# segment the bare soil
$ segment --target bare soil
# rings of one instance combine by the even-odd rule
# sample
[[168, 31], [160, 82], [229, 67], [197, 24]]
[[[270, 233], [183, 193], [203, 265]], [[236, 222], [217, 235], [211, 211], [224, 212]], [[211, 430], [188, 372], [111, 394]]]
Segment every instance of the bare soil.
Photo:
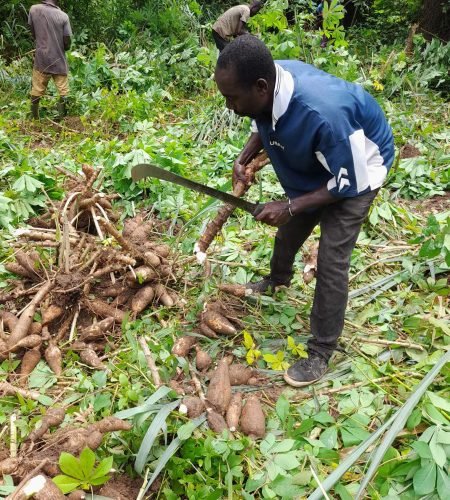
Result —
[[[113, 500], [132, 500], [136, 499], [143, 483], [143, 478], [137, 478], [133, 479], [128, 476], [123, 474], [124, 475], [115, 476], [99, 490], [98, 494], [112, 499]], [[150, 498], [148, 495], [146, 498]]]

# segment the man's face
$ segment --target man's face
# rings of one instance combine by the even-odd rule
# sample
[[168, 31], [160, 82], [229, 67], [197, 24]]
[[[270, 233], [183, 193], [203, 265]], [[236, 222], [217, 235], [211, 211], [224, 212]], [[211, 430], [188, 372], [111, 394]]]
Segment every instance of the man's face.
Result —
[[240, 116], [247, 116], [253, 119], [257, 119], [270, 109], [270, 97], [268, 85], [266, 80], [262, 79], [257, 80], [250, 88], [246, 88], [241, 85], [234, 69], [229, 69], [217, 68], [215, 74], [215, 79], [218, 89], [225, 98], [227, 108], [233, 111]]

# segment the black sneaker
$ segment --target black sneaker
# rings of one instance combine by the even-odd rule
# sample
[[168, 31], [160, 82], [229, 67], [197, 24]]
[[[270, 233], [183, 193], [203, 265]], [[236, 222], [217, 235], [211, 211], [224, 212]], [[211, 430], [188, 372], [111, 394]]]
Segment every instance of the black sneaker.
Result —
[[313, 353], [310, 353], [309, 357], [298, 361], [287, 370], [284, 375], [285, 381], [290, 385], [296, 387], [303, 387], [318, 381], [326, 372], [328, 368], [328, 362], [322, 357]]
[[254, 293], [262, 294], [268, 291], [273, 294], [277, 287], [282, 286], [289, 286], [289, 283], [284, 283], [275, 281], [269, 277], [266, 277], [261, 280], [257, 282], [253, 283], [246, 283], [245, 288], [250, 290]]

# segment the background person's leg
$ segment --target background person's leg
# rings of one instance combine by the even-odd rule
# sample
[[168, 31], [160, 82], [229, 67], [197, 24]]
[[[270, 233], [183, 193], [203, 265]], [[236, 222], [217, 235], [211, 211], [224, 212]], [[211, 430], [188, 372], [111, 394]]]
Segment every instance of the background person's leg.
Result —
[[60, 96], [57, 106], [58, 114], [58, 120], [62, 120], [66, 116], [67, 112], [67, 97], [69, 92], [68, 79], [68, 75], [53, 75], [53, 79], [56, 87]]
[[228, 45], [229, 41], [228, 41], [223, 38], [214, 30], [212, 30], [212, 35], [216, 45], [216, 46], [220, 52], [221, 51]]
[[33, 69], [32, 78], [31, 103], [31, 114], [33, 119], [39, 119], [39, 106], [40, 98], [45, 94], [48, 83], [50, 77], [44, 73], [42, 73], [35, 69]]

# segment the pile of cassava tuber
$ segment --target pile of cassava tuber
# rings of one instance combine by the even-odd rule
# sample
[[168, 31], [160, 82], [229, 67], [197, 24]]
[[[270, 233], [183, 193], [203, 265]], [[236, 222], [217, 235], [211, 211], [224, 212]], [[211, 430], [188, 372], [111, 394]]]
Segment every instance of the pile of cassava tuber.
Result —
[[[190, 372], [194, 388], [192, 391], [189, 385], [182, 385], [178, 380], [172, 380], [170, 386], [181, 395], [189, 393], [183, 400], [179, 410], [190, 418], [195, 418], [206, 412], [209, 427], [214, 431], [219, 433], [226, 429], [232, 432], [239, 430], [254, 439], [263, 437], [265, 433], [265, 416], [259, 398], [254, 394], [245, 394], [241, 392], [233, 392], [232, 386], [260, 385], [262, 381], [261, 376], [258, 371], [244, 365], [232, 363], [232, 357], [226, 357], [219, 361], [214, 371], [207, 371], [212, 365], [212, 358], [197, 345], [198, 338], [193, 336], [183, 336], [176, 341], [172, 349], [174, 355], [188, 358], [190, 353], [195, 350], [195, 369], [191, 366]], [[195, 372], [201, 377], [209, 378], [209, 384], [205, 395], [200, 381]], [[218, 305], [212, 304], [208, 311], [218, 310]], [[221, 319], [220, 314], [215, 320], [214, 325]], [[206, 320], [203, 312], [202, 321]]]
[[14, 252], [4, 268], [17, 277], [10, 280], [10, 290], [0, 294], [0, 361], [9, 357], [21, 360], [18, 371], [10, 374], [9, 382], [0, 384], [0, 394], [13, 394], [19, 390], [43, 356], [51, 369], [58, 376], [62, 374], [64, 355], [68, 350], [77, 352], [82, 363], [96, 369], [106, 369], [102, 356], [108, 345], [112, 350], [121, 334], [121, 323], [128, 317], [133, 320], [147, 308], [162, 305], [170, 308], [178, 302], [177, 294], [169, 287], [174, 281], [174, 267], [168, 246], [160, 243], [155, 236], [155, 220], [148, 220], [139, 215], [124, 222], [122, 231], [117, 230], [118, 218], [110, 202], [116, 195], [106, 195], [94, 186], [100, 184], [99, 171], [85, 164], [80, 175], [64, 171], [67, 196], [60, 202], [49, 202], [50, 206], [46, 213], [29, 221], [32, 227], [18, 230], [13, 245]]
[[74, 426], [61, 427], [51, 434], [47, 433], [51, 428], [58, 427], [63, 423], [66, 413], [64, 407], [54, 407], [47, 410], [41, 421], [41, 425], [31, 432], [23, 442], [17, 456], [5, 458], [0, 455], [0, 475], [10, 475], [16, 480], [22, 480], [13, 494], [14, 498], [29, 498], [31, 490], [33, 491], [32, 499], [41, 500], [57, 500], [66, 498], [49, 478], [53, 477], [61, 473], [58, 462], [61, 453], [66, 452], [78, 456], [85, 447], [95, 450], [99, 447], [106, 433], [130, 430], [133, 426], [129, 423], [114, 417], [107, 417], [95, 423]]

